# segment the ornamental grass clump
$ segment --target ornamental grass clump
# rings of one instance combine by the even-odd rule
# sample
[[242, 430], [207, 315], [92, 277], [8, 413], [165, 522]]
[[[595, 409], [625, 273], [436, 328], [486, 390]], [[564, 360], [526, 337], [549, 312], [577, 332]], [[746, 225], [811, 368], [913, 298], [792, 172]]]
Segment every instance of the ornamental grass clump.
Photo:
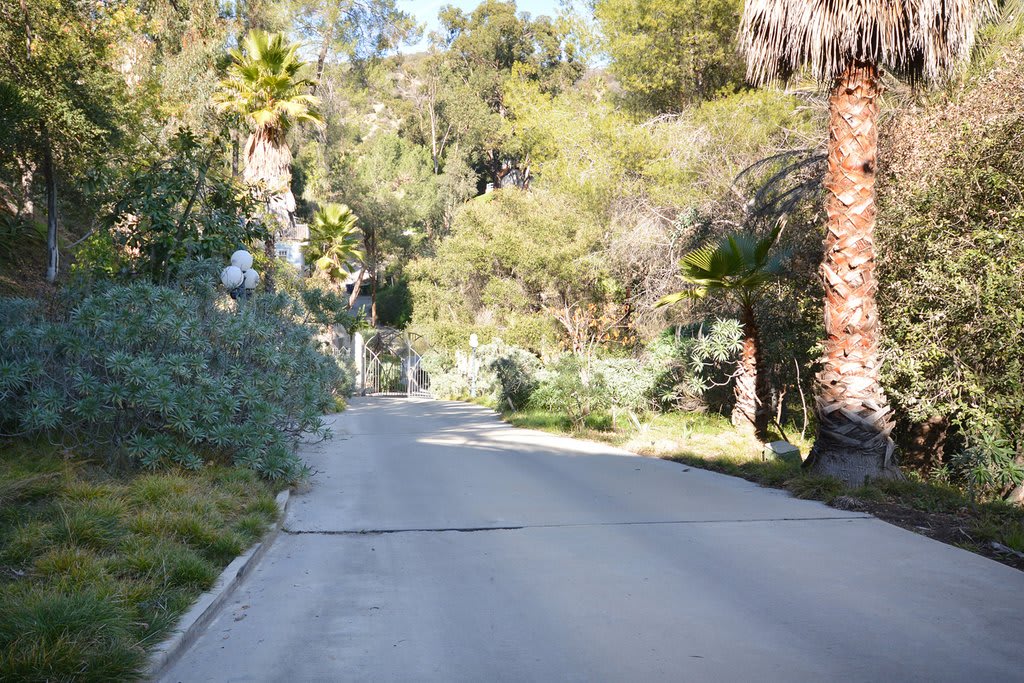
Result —
[[335, 389], [345, 386], [341, 366], [318, 346], [314, 328], [297, 321], [302, 309], [286, 295], [261, 295], [237, 307], [224, 297], [207, 297], [144, 283], [112, 286], [88, 295], [57, 319], [49, 319], [32, 303], [16, 300], [0, 301], [0, 431], [9, 435], [43, 435], [112, 466], [135, 466], [152, 470], [168, 463], [196, 470], [209, 460], [241, 464], [273, 480], [292, 480], [303, 473], [293, 448], [301, 434], [328, 435], [320, 416], [332, 406]]

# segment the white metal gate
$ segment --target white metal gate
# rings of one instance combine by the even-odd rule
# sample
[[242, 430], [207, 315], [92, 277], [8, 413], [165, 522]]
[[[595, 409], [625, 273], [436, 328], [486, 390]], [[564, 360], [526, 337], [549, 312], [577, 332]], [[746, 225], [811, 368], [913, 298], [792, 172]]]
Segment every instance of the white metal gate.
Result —
[[421, 368], [421, 356], [428, 349], [425, 340], [419, 335], [388, 328], [380, 328], [364, 342], [362, 348], [361, 381], [360, 394], [365, 395], [394, 396], [429, 396], [429, 375]]

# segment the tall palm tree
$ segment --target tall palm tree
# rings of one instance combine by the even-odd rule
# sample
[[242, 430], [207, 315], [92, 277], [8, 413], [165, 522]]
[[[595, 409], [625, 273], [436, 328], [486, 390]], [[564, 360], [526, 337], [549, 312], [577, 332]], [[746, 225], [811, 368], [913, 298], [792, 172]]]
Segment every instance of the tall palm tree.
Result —
[[348, 272], [349, 264], [353, 261], [360, 261], [365, 257], [361, 248], [362, 239], [357, 226], [357, 216], [344, 204], [327, 204], [316, 212], [310, 227], [310, 238], [306, 253], [307, 262], [312, 264], [316, 269], [334, 280], [340, 279]]
[[767, 381], [763, 368], [763, 355], [760, 349], [760, 338], [754, 307], [768, 284], [782, 275], [786, 254], [771, 251], [781, 231], [778, 227], [771, 235], [759, 240], [755, 236], [744, 233], [726, 236], [716, 243], [710, 243], [686, 254], [680, 260], [681, 278], [692, 287], [662, 298], [656, 306], [670, 305], [689, 298], [703, 298], [710, 292], [718, 292], [734, 300], [740, 307], [743, 332], [743, 344], [735, 382], [735, 406], [732, 413], [732, 423], [739, 429], [753, 429], [757, 437], [762, 439], [766, 437], [770, 411]]
[[[267, 193], [268, 207], [280, 223], [278, 232], [289, 232], [294, 226], [295, 200], [290, 188], [292, 155], [285, 136], [293, 124], [303, 121], [321, 125], [322, 120], [317, 110], [319, 100], [309, 92], [314, 82], [301, 76], [306, 64], [297, 54], [298, 45], [288, 43], [283, 35], [254, 30], [245, 37], [241, 49], [231, 49], [232, 63], [213, 98], [220, 112], [237, 116], [249, 126], [250, 132], [244, 150], [245, 166], [243, 177], [247, 183], [261, 185]], [[268, 255], [273, 257], [273, 238], [268, 244]]]
[[893, 460], [892, 421], [889, 404], [879, 381], [878, 326], [874, 242], [878, 104], [883, 66], [913, 82], [942, 80], [968, 59], [977, 30], [993, 9], [991, 0], [746, 0], [740, 31], [741, 46], [746, 55], [748, 79], [757, 84], [786, 80], [802, 69], [831, 89], [827, 173], [825, 178], [827, 223], [822, 266], [826, 339], [816, 398], [818, 435], [806, 466], [818, 473], [834, 476], [854, 485], [873, 477], [900, 476]]

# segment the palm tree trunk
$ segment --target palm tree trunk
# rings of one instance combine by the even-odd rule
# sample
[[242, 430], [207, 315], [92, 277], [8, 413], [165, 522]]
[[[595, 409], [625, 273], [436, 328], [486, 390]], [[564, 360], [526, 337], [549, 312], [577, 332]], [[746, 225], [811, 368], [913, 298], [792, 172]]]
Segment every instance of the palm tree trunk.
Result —
[[734, 390], [735, 404], [731, 417], [732, 423], [739, 430], [754, 433], [756, 437], [762, 440], [766, 439], [769, 413], [769, 403], [767, 395], [767, 386], [760, 349], [759, 331], [752, 306], [745, 304], [742, 312], [743, 344]]
[[279, 231], [287, 237], [291, 232], [294, 201], [290, 188], [290, 171], [292, 156], [281, 130], [268, 128], [261, 128], [249, 135], [245, 148], [246, 163], [242, 178], [249, 184], [262, 183], [267, 193], [267, 207], [269, 213], [274, 219], [269, 227], [270, 234], [265, 244], [265, 253], [268, 259], [268, 268], [263, 279], [265, 289], [271, 292], [275, 291], [276, 235]]
[[816, 473], [836, 477], [852, 485], [862, 484], [866, 478], [899, 476], [893, 461], [892, 420], [890, 409], [879, 379], [878, 315], [875, 297], [876, 291], [874, 233], [876, 208], [874, 187], [877, 163], [877, 119], [880, 88], [878, 68], [870, 64], [852, 64], [838, 80], [831, 95], [826, 208], [828, 217], [821, 272], [824, 286], [825, 352], [817, 382], [816, 410], [819, 428], [817, 438], [805, 466]]

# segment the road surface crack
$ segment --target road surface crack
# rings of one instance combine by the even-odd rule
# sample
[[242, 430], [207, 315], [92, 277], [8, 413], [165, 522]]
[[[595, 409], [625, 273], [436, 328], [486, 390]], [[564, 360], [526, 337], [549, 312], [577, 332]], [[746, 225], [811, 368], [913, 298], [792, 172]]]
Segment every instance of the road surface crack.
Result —
[[873, 519], [870, 515], [853, 515], [847, 516], [741, 519], [697, 520], [671, 520], [577, 523], [547, 524], [531, 524], [488, 526], [442, 527], [371, 529], [350, 529], [334, 530], [312, 529], [293, 529], [286, 526], [282, 528], [282, 532], [292, 535], [330, 535], [353, 536], [395, 534], [404, 533], [430, 533], [459, 532], [463, 533], [539, 529], [635, 526], [717, 524], [818, 521], [841, 521]]

